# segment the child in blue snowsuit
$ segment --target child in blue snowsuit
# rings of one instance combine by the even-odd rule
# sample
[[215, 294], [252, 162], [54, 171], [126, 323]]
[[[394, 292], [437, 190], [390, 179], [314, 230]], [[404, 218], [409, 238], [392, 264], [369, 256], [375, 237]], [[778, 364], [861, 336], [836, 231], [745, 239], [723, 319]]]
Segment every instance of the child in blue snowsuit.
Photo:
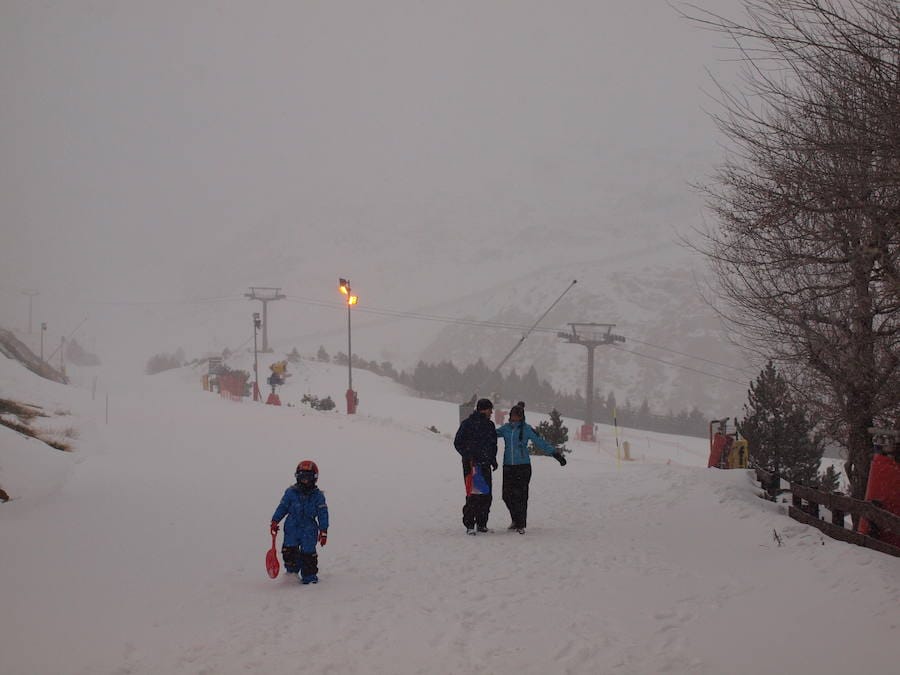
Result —
[[526, 527], [528, 495], [532, 470], [528, 444], [529, 440], [545, 454], [553, 456], [563, 467], [567, 463], [563, 455], [539, 435], [524, 421], [524, 408], [521, 403], [512, 407], [509, 414], [509, 422], [497, 428], [497, 436], [504, 439], [505, 448], [503, 458], [503, 476], [502, 498], [510, 513], [511, 523], [508, 529], [515, 529], [523, 535]]
[[282, 552], [286, 573], [299, 575], [302, 584], [318, 583], [318, 571], [316, 547], [317, 542], [322, 546], [326, 545], [329, 522], [328, 509], [324, 493], [317, 486], [318, 468], [314, 461], [304, 460], [298, 464], [295, 475], [297, 482], [286, 490], [271, 519], [270, 530], [273, 535], [279, 528], [278, 524], [286, 515]]

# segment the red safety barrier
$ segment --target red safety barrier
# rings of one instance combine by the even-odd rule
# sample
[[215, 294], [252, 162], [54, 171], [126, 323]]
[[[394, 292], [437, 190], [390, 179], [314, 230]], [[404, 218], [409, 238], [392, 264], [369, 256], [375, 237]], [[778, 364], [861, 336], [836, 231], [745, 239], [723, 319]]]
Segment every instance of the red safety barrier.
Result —
[[583, 424], [580, 429], [579, 438], [581, 441], [588, 442], [595, 442], [594, 426], [590, 424]]
[[[875, 503], [878, 507], [900, 516], [900, 463], [890, 455], [876, 454], [873, 458], [869, 474], [865, 500]], [[859, 531], [885, 542], [900, 547], [900, 533], [878, 532], [877, 527], [866, 519], [862, 517], [859, 527]]]
[[218, 378], [220, 393], [229, 395], [229, 398], [239, 398], [243, 397], [244, 381], [240, 378], [233, 375], [219, 375]]
[[710, 446], [710, 452], [708, 460], [708, 468], [714, 467], [719, 469], [721, 462], [723, 453], [728, 441], [728, 437], [726, 435], [716, 432]]

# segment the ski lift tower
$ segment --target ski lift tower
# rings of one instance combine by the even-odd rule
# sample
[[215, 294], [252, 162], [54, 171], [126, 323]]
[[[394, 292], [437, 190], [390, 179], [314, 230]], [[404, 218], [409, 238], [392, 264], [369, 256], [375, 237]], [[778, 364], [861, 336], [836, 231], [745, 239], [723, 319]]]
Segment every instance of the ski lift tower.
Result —
[[280, 293], [280, 288], [266, 287], [250, 287], [250, 292], [244, 295], [252, 300], [258, 300], [262, 302], [262, 347], [259, 351], [263, 353], [271, 353], [272, 349], [269, 347], [267, 330], [268, 326], [267, 315], [267, 303], [271, 301], [283, 299], [287, 296]]
[[594, 350], [597, 346], [611, 344], [625, 341], [625, 337], [611, 333], [616, 324], [592, 323], [569, 323], [572, 332], [559, 332], [558, 336], [573, 344], [579, 344], [585, 346], [588, 350], [586, 397], [586, 410], [584, 422], [581, 429], [580, 440], [594, 442], [593, 398], [594, 394]]

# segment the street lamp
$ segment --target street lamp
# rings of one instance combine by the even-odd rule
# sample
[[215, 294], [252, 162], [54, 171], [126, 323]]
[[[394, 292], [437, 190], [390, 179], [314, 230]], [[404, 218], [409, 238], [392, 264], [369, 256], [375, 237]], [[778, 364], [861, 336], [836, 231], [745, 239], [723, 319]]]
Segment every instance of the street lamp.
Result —
[[348, 279], [339, 278], [339, 289], [342, 294], [346, 296], [346, 301], [348, 309], [348, 388], [346, 394], [347, 410], [347, 414], [355, 414], [358, 403], [358, 397], [352, 386], [352, 345], [351, 322], [351, 307], [358, 303], [358, 296], [352, 294], [352, 290]]
[[258, 383], [258, 364], [257, 341], [257, 334], [261, 324], [260, 314], [257, 312], [253, 313], [254, 333], [254, 382], [253, 401], [259, 401], [260, 397]]

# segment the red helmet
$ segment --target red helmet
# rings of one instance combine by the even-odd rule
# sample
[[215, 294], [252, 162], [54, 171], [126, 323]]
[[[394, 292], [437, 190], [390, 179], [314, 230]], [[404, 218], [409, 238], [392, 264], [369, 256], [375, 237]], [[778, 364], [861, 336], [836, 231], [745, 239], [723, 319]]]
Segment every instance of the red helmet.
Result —
[[311, 471], [318, 475], [318, 469], [317, 465], [314, 461], [310, 460], [303, 460], [297, 465], [296, 472], [305, 471]]
[[298, 483], [313, 485], [316, 483], [318, 476], [318, 468], [315, 462], [310, 460], [302, 460], [297, 466], [295, 474]]

